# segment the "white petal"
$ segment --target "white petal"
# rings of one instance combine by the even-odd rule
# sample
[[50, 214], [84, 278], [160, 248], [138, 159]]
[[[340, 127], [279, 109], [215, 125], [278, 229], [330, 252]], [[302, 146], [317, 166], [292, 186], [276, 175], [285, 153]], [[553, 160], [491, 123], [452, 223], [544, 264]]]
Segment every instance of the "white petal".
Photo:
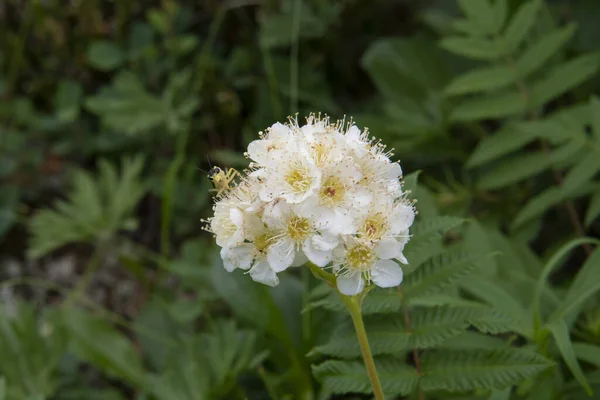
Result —
[[355, 192], [351, 194], [352, 198], [352, 202], [353, 206], [359, 208], [363, 208], [369, 205], [371, 202], [373, 198], [373, 193], [369, 191], [360, 189]]
[[386, 179], [395, 180], [400, 178], [402, 174], [402, 170], [400, 164], [396, 163], [397, 162], [393, 162], [381, 167], [384, 169], [384, 175], [381, 175]]
[[269, 286], [275, 286], [280, 282], [276, 274], [270, 266], [266, 262], [262, 261], [256, 264], [249, 272], [250, 275], [254, 281], [262, 283]]
[[340, 240], [336, 236], [324, 233], [325, 234], [316, 234], [311, 238], [313, 247], [318, 250], [322, 250], [327, 251], [331, 250], [338, 246]]
[[390, 224], [394, 233], [394, 234], [399, 233], [408, 229], [414, 222], [415, 214], [413, 207], [407, 204], [400, 204], [395, 206], [392, 214]]
[[243, 221], [243, 214], [239, 209], [235, 208], [231, 208], [229, 214], [230, 219], [233, 223], [234, 225], [238, 226], [238, 227], [242, 225]]
[[327, 265], [332, 259], [332, 250], [320, 250], [316, 248], [312, 245], [312, 241], [309, 237], [303, 244], [303, 250], [309, 260], [314, 264], [319, 267], [323, 267]]
[[402, 251], [402, 244], [393, 238], [388, 239], [384, 239], [380, 241], [374, 249], [375, 254], [382, 259], [389, 259], [396, 258]]
[[250, 244], [242, 244], [232, 248], [227, 248], [225, 247], [221, 249], [221, 257], [223, 260], [224, 266], [227, 271], [231, 272], [235, 269], [238, 268], [246, 270], [250, 268], [253, 260], [253, 246]]
[[352, 296], [359, 294], [364, 289], [365, 283], [360, 273], [357, 273], [351, 276], [347, 277], [340, 276], [336, 279], [337, 287], [340, 292], [345, 295]]
[[283, 271], [289, 267], [292, 263], [295, 257], [295, 253], [294, 244], [292, 240], [288, 239], [281, 239], [269, 247], [267, 253], [267, 260], [271, 267], [275, 272], [279, 272]]
[[399, 285], [402, 281], [403, 277], [403, 273], [402, 269], [398, 264], [393, 261], [389, 260], [378, 260], [373, 266], [371, 272], [371, 276], [374, 283], [378, 286], [383, 288], [394, 287]]
[[266, 165], [269, 163], [268, 154], [268, 150], [267, 148], [271, 141], [267, 140], [261, 140], [255, 140], [251, 142], [248, 146], [247, 152], [249, 157], [254, 161], [262, 165]]
[[408, 265], [408, 261], [405, 256], [401, 253], [395, 258], [403, 264]]

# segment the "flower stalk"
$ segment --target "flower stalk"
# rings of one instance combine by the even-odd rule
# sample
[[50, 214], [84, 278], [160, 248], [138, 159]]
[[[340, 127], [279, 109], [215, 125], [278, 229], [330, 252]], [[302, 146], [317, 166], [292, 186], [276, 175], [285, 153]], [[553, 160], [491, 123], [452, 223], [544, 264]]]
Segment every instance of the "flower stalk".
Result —
[[361, 310], [362, 301], [365, 293], [355, 296], [347, 296], [340, 293], [340, 295], [350, 314], [353, 322], [359, 343], [364, 362], [373, 390], [374, 395], [376, 400], [385, 400], [383, 390], [378, 375], [365, 328]]
[[[340, 296], [344, 304], [348, 310], [351, 316], [363, 358], [364, 363], [371, 383], [376, 400], [385, 400], [384, 394], [379, 379], [374, 360], [370, 347], [362, 315], [362, 302], [364, 298], [373, 286], [372, 285], [365, 288], [359, 295], [353, 296], [347, 296], [336, 290]], [[335, 276], [329, 273], [309, 262], [305, 265], [312, 272], [314, 276], [326, 282], [331, 287], [336, 288]]]

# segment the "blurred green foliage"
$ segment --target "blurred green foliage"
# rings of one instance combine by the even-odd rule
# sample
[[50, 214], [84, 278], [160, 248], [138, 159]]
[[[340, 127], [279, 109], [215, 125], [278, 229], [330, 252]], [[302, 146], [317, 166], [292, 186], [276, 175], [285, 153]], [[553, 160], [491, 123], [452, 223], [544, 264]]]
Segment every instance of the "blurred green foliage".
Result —
[[[0, 256], [0, 400], [83, 399], [367, 399], [371, 389], [359, 357], [358, 344], [338, 298], [303, 269], [283, 274], [279, 287], [267, 288], [223, 269], [211, 238], [202, 232], [200, 219], [210, 216], [209, 183], [203, 172], [211, 163], [240, 168], [248, 163], [241, 153], [258, 132], [289, 115], [323, 111], [335, 118], [347, 115], [392, 147], [406, 172], [405, 187], [417, 201], [418, 215], [406, 253], [409, 262], [401, 292], [375, 289], [365, 301], [363, 312], [388, 398], [467, 399], [583, 399], [600, 394], [600, 250], [595, 250], [600, 214], [600, 103], [597, 96], [600, 91], [600, 3], [595, 0], [493, 0], [367, 1], [357, 0], [205, 1], [45, 1], [7, 0], [0, 5]], [[66, 282], [61, 280], [57, 258], [67, 253], [77, 256]], [[124, 308], [115, 309], [106, 298], [115, 295]], [[97, 295], [93, 288], [105, 284], [109, 294]]]

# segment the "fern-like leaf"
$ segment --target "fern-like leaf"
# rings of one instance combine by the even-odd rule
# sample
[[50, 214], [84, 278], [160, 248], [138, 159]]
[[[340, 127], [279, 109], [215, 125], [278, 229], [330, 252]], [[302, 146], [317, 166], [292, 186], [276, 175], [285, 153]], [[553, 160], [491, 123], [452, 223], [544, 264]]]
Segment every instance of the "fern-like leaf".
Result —
[[520, 382], [525, 379], [533, 377], [552, 365], [551, 361], [535, 353], [519, 349], [500, 349], [502, 350], [452, 351], [437, 351], [424, 354], [421, 360], [422, 364], [423, 374], [421, 385], [424, 390], [446, 390], [452, 392], [460, 392], [478, 389], [501, 389]]
[[[337, 394], [354, 393], [363, 393], [368, 394], [372, 391], [369, 379], [362, 361], [335, 361], [331, 360], [312, 367], [314, 376], [328, 389], [333, 393]], [[383, 358], [376, 360], [377, 370], [384, 392], [390, 396], [395, 395], [406, 395], [412, 392], [416, 387], [419, 377], [415, 369], [407, 365], [403, 362], [394, 358]]]
[[454, 249], [446, 252], [438, 256], [431, 259], [406, 278], [403, 284], [404, 288], [404, 294], [406, 301], [410, 302], [410, 299], [438, 292], [470, 273], [477, 267], [477, 262], [481, 260], [481, 255], [477, 254], [470, 254], [463, 251]]

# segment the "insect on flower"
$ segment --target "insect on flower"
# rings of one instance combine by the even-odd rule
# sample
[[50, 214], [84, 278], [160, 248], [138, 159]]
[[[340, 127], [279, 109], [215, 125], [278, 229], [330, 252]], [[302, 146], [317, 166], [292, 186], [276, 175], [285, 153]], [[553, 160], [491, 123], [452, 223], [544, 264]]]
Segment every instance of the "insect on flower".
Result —
[[213, 191], [217, 192], [215, 196], [219, 197], [225, 193], [235, 185], [234, 179], [240, 176], [239, 172], [233, 168], [229, 168], [224, 170], [217, 166], [213, 166], [208, 172], [208, 177], [212, 182], [214, 187]]

